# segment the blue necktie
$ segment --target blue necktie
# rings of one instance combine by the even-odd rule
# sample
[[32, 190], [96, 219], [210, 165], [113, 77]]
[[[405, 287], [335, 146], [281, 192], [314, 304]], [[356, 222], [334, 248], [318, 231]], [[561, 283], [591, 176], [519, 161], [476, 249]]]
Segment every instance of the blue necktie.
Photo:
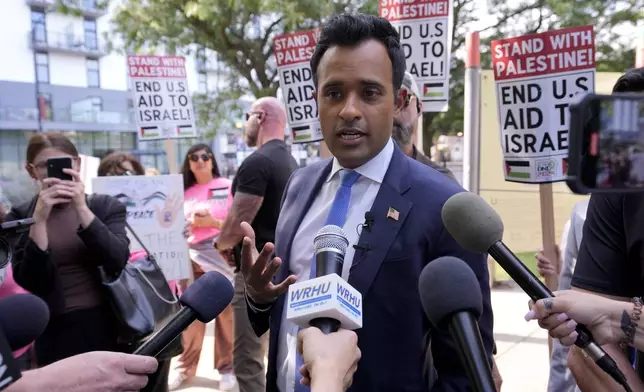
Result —
[[[340, 172], [341, 180], [341, 185], [337, 191], [330, 209], [325, 221], [324, 225], [335, 225], [343, 228], [345, 223], [351, 196], [351, 188], [361, 175], [354, 171], [343, 170]], [[300, 381], [302, 377], [299, 370], [304, 363], [298, 351], [296, 353], [295, 383], [294, 388], [294, 392], [309, 392], [310, 388], [301, 384]], [[310, 279], [316, 277], [316, 271], [315, 254], [312, 260], [311, 266]]]

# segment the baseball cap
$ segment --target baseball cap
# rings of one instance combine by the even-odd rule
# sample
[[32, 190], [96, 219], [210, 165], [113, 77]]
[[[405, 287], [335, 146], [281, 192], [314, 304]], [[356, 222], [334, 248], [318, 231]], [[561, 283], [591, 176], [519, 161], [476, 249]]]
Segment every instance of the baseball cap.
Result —
[[418, 87], [413, 76], [407, 71], [406, 71], [404, 75], [402, 86], [412, 92], [416, 97], [420, 97], [420, 92]]

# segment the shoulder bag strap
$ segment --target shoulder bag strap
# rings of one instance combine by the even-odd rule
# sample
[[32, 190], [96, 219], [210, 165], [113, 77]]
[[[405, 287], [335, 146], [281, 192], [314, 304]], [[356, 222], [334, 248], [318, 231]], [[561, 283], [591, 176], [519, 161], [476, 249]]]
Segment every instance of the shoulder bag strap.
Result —
[[125, 224], [127, 229], [128, 229], [135, 239], [141, 246], [146, 253], [149, 258], [153, 258], [153, 257], [142, 241], [140, 239], [136, 233], [132, 228], [126, 219]]

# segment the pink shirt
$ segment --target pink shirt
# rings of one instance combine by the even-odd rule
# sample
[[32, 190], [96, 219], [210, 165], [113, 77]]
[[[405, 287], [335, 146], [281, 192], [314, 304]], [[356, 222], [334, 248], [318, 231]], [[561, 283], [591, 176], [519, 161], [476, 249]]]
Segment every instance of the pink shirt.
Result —
[[[185, 195], [184, 212], [187, 219], [191, 220], [195, 212], [208, 209], [213, 217], [221, 220], [225, 219], [233, 200], [231, 189], [232, 182], [224, 177], [214, 178], [209, 184], [195, 184], [185, 191]], [[188, 240], [189, 244], [195, 244], [210, 238], [216, 237], [219, 233], [221, 229], [211, 227], [193, 229]]]
[[[13, 278], [13, 272], [11, 266], [8, 266], [3, 269], [0, 269], [0, 298], [10, 297], [11, 295], [29, 293], [17, 284]], [[18, 358], [31, 348], [31, 344], [27, 346], [18, 350], [13, 353], [15, 358]]]

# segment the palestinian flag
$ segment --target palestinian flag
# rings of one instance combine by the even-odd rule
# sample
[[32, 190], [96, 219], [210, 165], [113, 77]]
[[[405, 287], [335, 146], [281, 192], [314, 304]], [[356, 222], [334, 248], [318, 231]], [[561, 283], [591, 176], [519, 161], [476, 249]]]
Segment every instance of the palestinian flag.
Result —
[[504, 160], [505, 164], [506, 174], [507, 177], [523, 179], [528, 179], [531, 177], [530, 168], [530, 161], [512, 161]]
[[212, 199], [218, 200], [227, 199], [229, 194], [229, 189], [228, 187], [224, 187], [222, 188], [218, 188], [210, 189], [209, 195], [209, 199], [214, 200]]
[[181, 125], [177, 126], [176, 132], [177, 136], [190, 136], [194, 134], [193, 126], [189, 124], [187, 125]]
[[144, 127], [140, 127], [140, 136], [143, 137], [158, 137], [160, 136], [160, 132], [159, 127], [155, 126], [148, 126]]
[[445, 92], [443, 91], [444, 83], [442, 82], [438, 82], [436, 83], [425, 83], [423, 86], [423, 97], [432, 98], [441, 98], [445, 97]]
[[567, 173], [568, 165], [567, 158], [563, 158], [562, 161], [562, 171], [563, 175], [566, 175]]

